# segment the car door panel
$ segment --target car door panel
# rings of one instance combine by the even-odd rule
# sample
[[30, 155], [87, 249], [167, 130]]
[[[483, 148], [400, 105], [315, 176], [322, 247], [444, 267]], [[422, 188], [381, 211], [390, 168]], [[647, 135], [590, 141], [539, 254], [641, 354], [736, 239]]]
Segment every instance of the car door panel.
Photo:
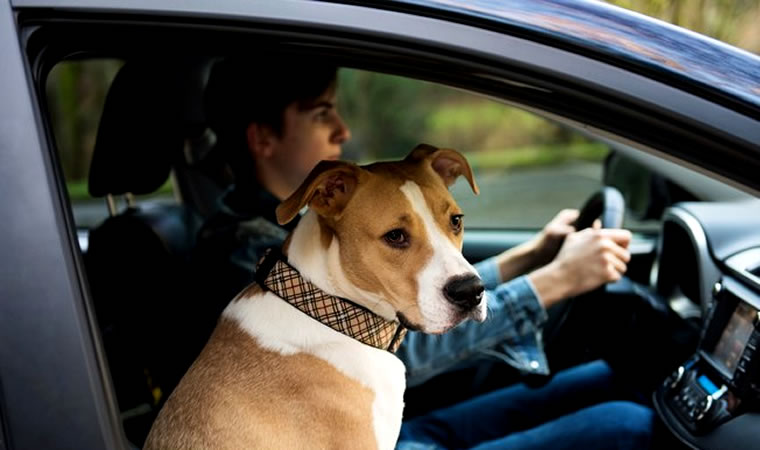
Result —
[[27, 68], [22, 57], [14, 15], [8, 2], [0, 2], [0, 57], [4, 63], [0, 75], [0, 167], [0, 186], [4, 232], [0, 234], [0, 252], [3, 256], [0, 273], [0, 385], [7, 434], [5, 438], [9, 448], [118, 448], [117, 418], [109, 414], [105, 377], [93, 341], [75, 261], [75, 253], [56, 182], [52, 175], [52, 161], [41, 138], [40, 118]]

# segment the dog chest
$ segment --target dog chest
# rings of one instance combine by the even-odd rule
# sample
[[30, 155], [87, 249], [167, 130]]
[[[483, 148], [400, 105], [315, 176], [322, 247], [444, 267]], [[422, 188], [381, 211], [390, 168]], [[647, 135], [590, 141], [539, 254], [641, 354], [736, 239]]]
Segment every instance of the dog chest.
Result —
[[247, 443], [245, 447], [270, 448], [393, 448], [400, 430], [405, 382], [403, 365], [393, 354], [364, 345], [316, 322], [270, 294], [258, 294], [237, 299], [230, 304], [208, 344], [163, 408], [149, 440], [155, 444], [186, 442], [188, 447], [219, 446]]
[[[372, 392], [371, 413], [368, 418], [372, 425], [380, 448], [393, 448], [399, 433], [403, 410], [403, 394], [405, 387], [405, 369], [403, 363], [394, 355], [389, 352], [370, 347], [331, 329], [315, 321], [270, 293], [264, 293], [245, 298], [240, 298], [225, 310], [224, 317], [232, 319], [250, 336], [254, 338], [256, 344], [281, 356], [308, 355], [326, 364], [331, 370], [325, 372], [325, 377], [344, 382], [357, 383]], [[299, 376], [310, 378], [309, 374], [300, 367], [293, 370]], [[352, 402], [351, 395], [341, 395], [342, 399]]]

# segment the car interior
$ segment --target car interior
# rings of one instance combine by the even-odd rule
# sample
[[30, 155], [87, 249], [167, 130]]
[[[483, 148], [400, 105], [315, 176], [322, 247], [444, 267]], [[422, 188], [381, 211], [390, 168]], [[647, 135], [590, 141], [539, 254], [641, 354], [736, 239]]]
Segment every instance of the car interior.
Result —
[[[379, 63], [369, 55], [335, 54], [333, 49], [287, 41], [280, 51], [320, 53], [336, 60], [343, 69], [400, 76], [418, 83], [434, 82], [496, 104], [523, 110], [580, 139], [598, 144], [607, 150], [595, 159], [594, 179], [584, 172], [576, 177], [588, 183], [575, 197], [558, 196], [559, 206], [584, 209], [592, 219], [612, 215], [634, 231], [633, 258], [624, 280], [565, 302], [551, 311], [545, 334], [546, 351], [553, 371], [604, 356], [629, 382], [650, 396], [672, 445], [722, 439], [713, 430], [729, 430], [739, 443], [748, 441], [758, 418], [760, 356], [754, 357], [760, 335], [760, 202], [753, 195], [664, 157], [646, 143], [620, 137], [561, 115], [530, 100], [541, 92], [516, 86], [498, 90], [457, 73], [437, 76], [431, 62], [411, 66], [402, 56]], [[150, 30], [139, 36], [118, 35], [93, 44], [78, 36], [57, 46], [52, 43], [37, 71], [43, 114], [58, 161], [56, 171], [63, 186], [68, 178], [61, 162], [66, 151], [63, 137], [54, 130], [57, 74], [60, 65], [118, 59], [114, 77], [105, 84], [107, 91], [94, 133], [86, 186], [90, 198], [100, 204], [97, 219], [82, 220], [77, 202], [65, 198], [78, 239], [90, 299], [117, 399], [126, 440], [140, 447], [160, 407], [202, 347], [224, 305], [210, 305], [196, 295], [193, 280], [203, 276], [192, 263], [195, 235], [231, 182], [228, 165], [214, 153], [214, 136], [203, 116], [203, 90], [213, 62], [250, 45], [273, 46], [269, 39], [232, 34], [208, 40], [193, 36], [183, 49], [197, 45], [195, 52], [176, 52], [177, 41], [155, 46]], [[528, 170], [493, 172], [477, 171], [483, 189], [495, 182], [494, 195], [460, 199], [464, 210], [472, 205], [485, 211], [481, 219], [473, 218], [465, 234], [465, 254], [473, 263], [516, 245], [535, 233], [550, 216], [543, 215], [532, 224], [506, 225], [488, 213], [510, 207], [509, 199], [522, 197], [530, 204], [536, 188], [525, 181], [539, 176]], [[433, 379], [406, 392], [407, 418], [518, 381], [540, 386], [549, 378], [521, 374], [495, 355], [485, 355], [479, 363]], [[498, 190], [501, 177], [511, 177], [516, 185]], [[553, 181], [548, 190], [567, 191], [560, 181]]]
[[[162, 396], [159, 389], [175, 385], [194, 358], [198, 344], [189, 345], [194, 318], [181, 315], [198, 312], [196, 307], [187, 303], [195, 300], [187, 289], [191, 255], [196, 235], [202, 223], [202, 213], [208, 211], [212, 202], [197, 193], [201, 191], [207, 196], [219, 195], [221, 188], [212, 171], [202, 170], [192, 161], [209, 150], [201, 110], [202, 93], [210, 61], [174, 61], [168, 66], [154, 60], [133, 60], [123, 65], [110, 86], [98, 128], [89, 171], [88, 188], [92, 197], [103, 198], [109, 209], [109, 216], [89, 231], [87, 249], [83, 256], [93, 298], [95, 309], [121, 409], [127, 417], [125, 427], [129, 436], [133, 422], [140, 423], [152, 409], [145, 409], [145, 405], [154, 406]], [[196, 200], [188, 203], [146, 203], [135, 201], [135, 196], [153, 193], [168, 180], [171, 172], [185, 198]], [[116, 199], [125, 197], [126, 208], [117, 211]]]

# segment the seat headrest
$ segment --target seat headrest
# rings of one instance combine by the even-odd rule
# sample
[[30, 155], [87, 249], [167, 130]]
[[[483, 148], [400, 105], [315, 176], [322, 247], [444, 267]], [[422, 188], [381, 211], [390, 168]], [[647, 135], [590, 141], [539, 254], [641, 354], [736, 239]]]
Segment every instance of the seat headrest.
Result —
[[108, 92], [99, 126], [89, 174], [89, 193], [97, 198], [108, 194], [121, 195], [129, 192], [138, 195], [151, 193], [159, 188], [168, 178], [173, 162], [182, 157], [185, 139], [200, 134], [205, 128], [203, 108], [203, 92], [211, 63], [210, 59], [169, 59], [128, 60], [117, 74]]

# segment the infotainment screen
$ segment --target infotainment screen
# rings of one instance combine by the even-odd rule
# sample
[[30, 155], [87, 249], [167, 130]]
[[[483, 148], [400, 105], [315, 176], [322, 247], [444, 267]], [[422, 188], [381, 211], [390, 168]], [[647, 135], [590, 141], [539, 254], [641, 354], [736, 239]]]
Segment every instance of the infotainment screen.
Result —
[[723, 369], [731, 376], [733, 376], [737, 363], [741, 357], [747, 342], [754, 329], [753, 321], [757, 315], [757, 310], [745, 303], [740, 301], [723, 331], [720, 338], [711, 355], [716, 362], [723, 366]]

